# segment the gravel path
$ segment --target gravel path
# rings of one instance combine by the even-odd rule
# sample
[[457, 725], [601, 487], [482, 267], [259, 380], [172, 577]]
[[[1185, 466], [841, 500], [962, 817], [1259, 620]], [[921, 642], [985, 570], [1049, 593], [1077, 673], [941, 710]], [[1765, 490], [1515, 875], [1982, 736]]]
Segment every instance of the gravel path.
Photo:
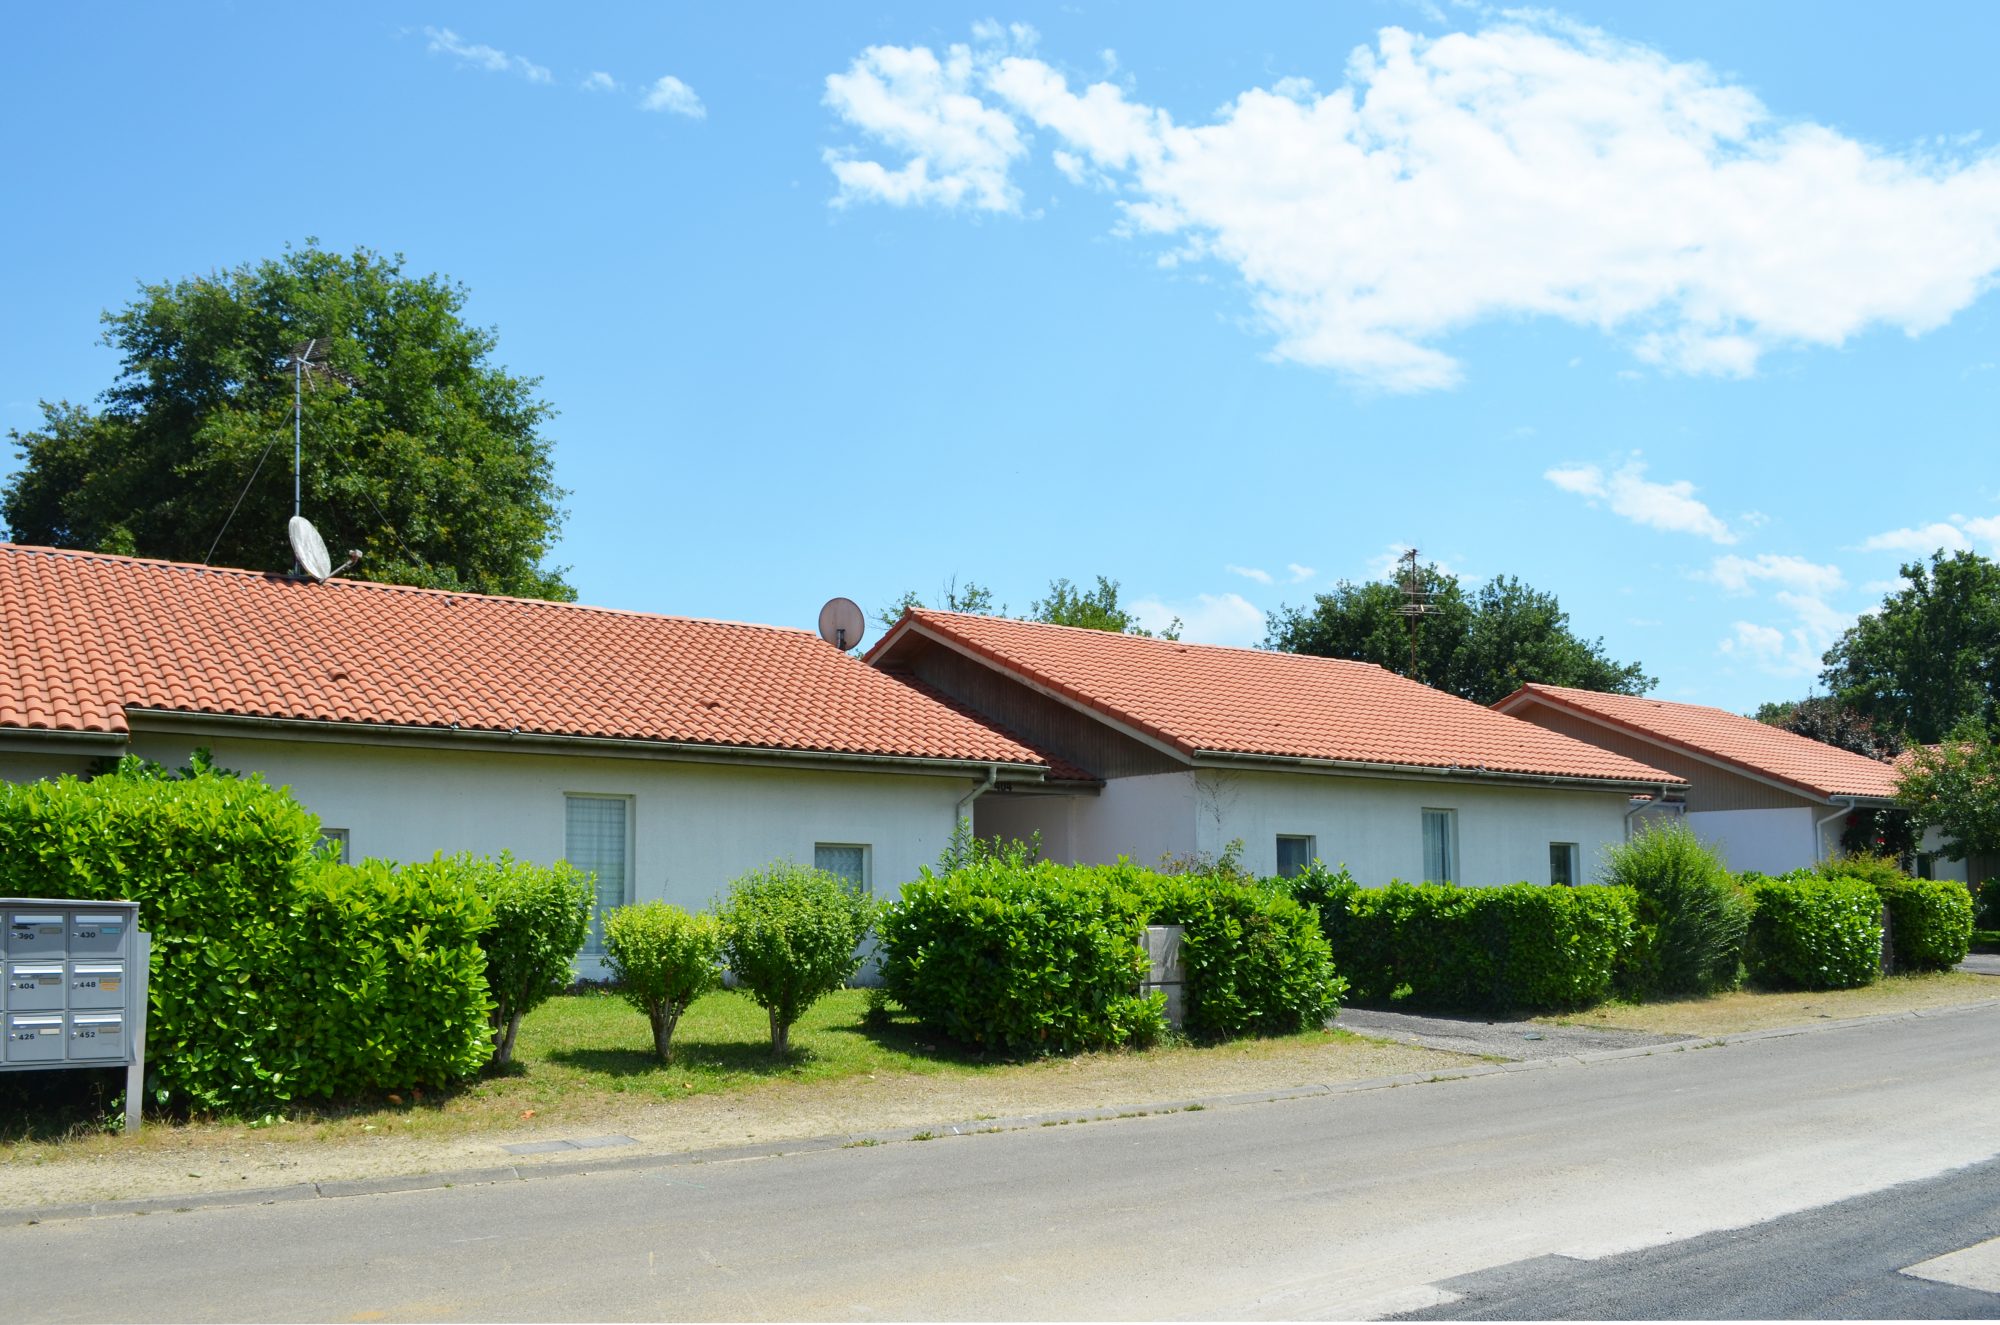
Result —
[[1340, 1013], [1334, 1025], [1356, 1033], [1429, 1048], [1517, 1061], [1565, 1057], [1587, 1052], [1679, 1043], [1697, 1037], [1585, 1026], [1561, 1026], [1525, 1021], [1501, 1021], [1459, 1016], [1427, 1016], [1350, 1007]]

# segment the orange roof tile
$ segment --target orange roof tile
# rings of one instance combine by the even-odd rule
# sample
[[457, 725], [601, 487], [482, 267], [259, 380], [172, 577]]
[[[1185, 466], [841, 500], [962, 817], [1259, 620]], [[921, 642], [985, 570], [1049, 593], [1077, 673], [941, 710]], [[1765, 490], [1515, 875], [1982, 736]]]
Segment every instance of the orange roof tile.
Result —
[[317, 584], [262, 573], [0, 544], [0, 728], [114, 734], [128, 731], [127, 709], [548, 736], [624, 739], [802, 752], [1044, 765], [1035, 750], [977, 718], [933, 699], [798, 630], [340, 580]]
[[1247, 649], [1206, 646], [1005, 619], [914, 609], [868, 654], [870, 662], [889, 667], [912, 632], [933, 637], [1018, 675], [1188, 756], [1209, 753], [1636, 783], [1654, 786], [1682, 781], [1676, 776], [1512, 718], [1366, 663]]
[[1896, 793], [1896, 769], [1891, 765], [1718, 708], [1540, 684], [1529, 684], [1494, 705], [1499, 711], [1514, 712], [1530, 699], [1595, 718], [1663, 745], [1695, 753], [1748, 772], [1807, 791], [1821, 798], [1853, 796], [1888, 799]]

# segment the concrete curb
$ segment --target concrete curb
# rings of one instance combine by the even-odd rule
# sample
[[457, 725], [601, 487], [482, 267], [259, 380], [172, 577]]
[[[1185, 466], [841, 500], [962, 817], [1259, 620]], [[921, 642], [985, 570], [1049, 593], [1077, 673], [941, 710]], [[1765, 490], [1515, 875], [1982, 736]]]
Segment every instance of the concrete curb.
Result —
[[1349, 1082], [1318, 1084], [1120, 1107], [1105, 1107], [787, 1140], [730, 1147], [475, 1168], [382, 1178], [293, 1184], [280, 1187], [6, 1209], [0, 1209], [0, 1225], [32, 1224], [84, 1218], [187, 1212], [202, 1209], [369, 1196], [611, 1172], [640, 1171], [796, 1155], [883, 1144], [1137, 1118], [1367, 1092], [1416, 1085], [1568, 1067], [1585, 1067], [1646, 1057], [1836, 1031], [1877, 1024], [1965, 1014], [2000, 1007], [2000, 997], [1973, 1003], [1821, 1022], [1531, 1060], [1457, 1067]]

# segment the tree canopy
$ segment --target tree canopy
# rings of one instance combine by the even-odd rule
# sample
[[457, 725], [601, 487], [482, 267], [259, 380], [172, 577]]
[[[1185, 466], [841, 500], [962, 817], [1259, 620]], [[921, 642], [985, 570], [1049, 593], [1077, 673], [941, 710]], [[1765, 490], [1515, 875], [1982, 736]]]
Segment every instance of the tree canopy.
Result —
[[[1120, 582], [1099, 575], [1093, 588], [1081, 588], [1066, 577], [1050, 581], [1047, 597], [1033, 601], [1025, 620], [1151, 637], [1156, 633], [1140, 625], [1137, 616], [1119, 603]], [[1008, 615], [1005, 605], [996, 607], [992, 591], [968, 579], [962, 590], [955, 578], [943, 586], [941, 610], [978, 615]], [[906, 610], [927, 606], [913, 589], [895, 603], [877, 613], [877, 618], [885, 627], [894, 625]], [[1178, 617], [1156, 634], [1170, 640], [1179, 640], [1181, 623]]]
[[1897, 800], [1909, 813], [1914, 829], [1939, 828], [1944, 839], [1944, 853], [1952, 859], [2000, 855], [2000, 745], [1992, 731], [1972, 719], [1955, 726], [1942, 742], [1913, 749], [1899, 781]]
[[1555, 595], [1537, 590], [1510, 576], [1496, 577], [1468, 595], [1456, 579], [1430, 564], [1418, 572], [1434, 611], [1421, 618], [1413, 674], [1402, 587], [1390, 581], [1341, 582], [1306, 606], [1285, 606], [1267, 616], [1266, 647], [1282, 651], [1371, 662], [1481, 704], [1490, 704], [1529, 681], [1628, 694], [1642, 694], [1657, 683], [1636, 663], [1619, 663], [1606, 656], [1601, 640], [1586, 640], [1573, 633]]
[[1801, 700], [1762, 704], [1754, 716], [1764, 723], [1868, 757], [1882, 760], [1893, 759], [1905, 746], [1897, 732], [1880, 726], [1838, 699], [1828, 696], [1816, 696]]
[[1825, 655], [1822, 681], [1835, 697], [1882, 728], [1902, 733], [1911, 743], [1934, 744], [1967, 718], [1989, 727], [2000, 720], [2000, 564], [1966, 550], [1946, 556], [1941, 550], [1929, 560], [1901, 566], [1902, 587], [1885, 598], [1881, 607], [1851, 626]]
[[365, 557], [351, 574], [376, 580], [568, 600], [575, 595], [558, 570], [541, 565], [565, 517], [543, 426], [554, 411], [534, 394], [539, 379], [513, 376], [493, 362], [496, 336], [461, 320], [467, 290], [441, 277], [407, 275], [403, 260], [359, 248], [351, 256], [327, 252], [311, 241], [278, 257], [208, 275], [146, 285], [128, 307], [104, 314], [104, 342], [121, 354], [120, 372], [95, 408], [45, 400], [41, 427], [9, 434], [24, 462], [0, 492], [0, 512], [14, 541], [275, 570], [291, 565], [284, 527], [292, 509], [291, 445], [294, 375], [286, 360], [310, 339], [325, 358], [303, 391], [303, 508], [335, 552], [360, 548]]

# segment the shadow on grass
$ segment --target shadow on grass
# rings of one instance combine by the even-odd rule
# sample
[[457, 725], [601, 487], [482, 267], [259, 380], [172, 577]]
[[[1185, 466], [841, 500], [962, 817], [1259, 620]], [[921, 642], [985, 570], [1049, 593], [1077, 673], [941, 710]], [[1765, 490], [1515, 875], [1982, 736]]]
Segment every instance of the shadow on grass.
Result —
[[811, 1049], [795, 1044], [787, 1057], [774, 1057], [767, 1042], [681, 1040], [675, 1037], [671, 1062], [662, 1064], [650, 1050], [626, 1048], [571, 1048], [550, 1050], [546, 1055], [548, 1061], [613, 1078], [644, 1076], [656, 1072], [694, 1068], [729, 1074], [780, 1077], [814, 1062], [818, 1056]]

